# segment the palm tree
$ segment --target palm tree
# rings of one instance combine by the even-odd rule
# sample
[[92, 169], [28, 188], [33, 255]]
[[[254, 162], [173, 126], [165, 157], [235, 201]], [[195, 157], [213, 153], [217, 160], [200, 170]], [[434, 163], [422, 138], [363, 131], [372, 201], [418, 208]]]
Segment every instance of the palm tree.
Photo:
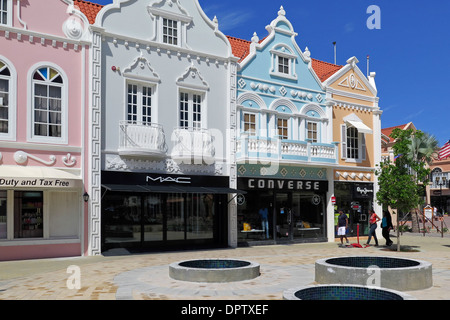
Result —
[[[425, 132], [417, 131], [411, 136], [411, 142], [408, 154], [406, 156], [411, 160], [415, 162], [424, 162], [428, 166], [430, 166], [435, 157], [437, 152], [439, 152], [439, 143], [435, 137], [435, 136]], [[419, 232], [418, 215], [420, 209], [416, 208], [412, 213], [412, 232]]]

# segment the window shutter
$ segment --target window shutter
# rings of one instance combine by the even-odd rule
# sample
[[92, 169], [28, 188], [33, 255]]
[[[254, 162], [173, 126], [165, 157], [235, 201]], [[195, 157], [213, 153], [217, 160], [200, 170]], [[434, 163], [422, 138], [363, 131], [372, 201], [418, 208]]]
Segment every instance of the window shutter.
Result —
[[366, 160], [366, 143], [365, 134], [361, 134], [361, 151], [362, 157], [361, 157], [363, 161]]
[[343, 125], [341, 125], [341, 159], [347, 159], [347, 128], [345, 124]]

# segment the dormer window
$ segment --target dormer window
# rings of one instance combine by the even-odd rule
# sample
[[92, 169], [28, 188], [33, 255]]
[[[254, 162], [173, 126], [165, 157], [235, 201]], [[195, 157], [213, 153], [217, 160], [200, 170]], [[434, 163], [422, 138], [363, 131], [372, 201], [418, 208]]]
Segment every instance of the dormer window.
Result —
[[163, 42], [167, 44], [178, 45], [178, 25], [177, 21], [169, 19], [163, 18]]
[[296, 69], [295, 68], [297, 57], [292, 49], [287, 46], [283, 44], [276, 45], [271, 51], [272, 57], [272, 64], [270, 72], [271, 75], [274, 76], [286, 78], [293, 80], [297, 79]]
[[184, 8], [177, 2], [175, 7], [173, 1], [163, 1], [149, 6], [148, 11], [153, 20], [154, 34], [152, 40], [158, 42], [165, 44], [182, 47], [186, 47], [186, 39], [187, 27], [192, 23], [192, 18]]
[[278, 59], [278, 72], [284, 74], [289, 75], [290, 73], [290, 62], [288, 58], [283, 57], [279, 56]]

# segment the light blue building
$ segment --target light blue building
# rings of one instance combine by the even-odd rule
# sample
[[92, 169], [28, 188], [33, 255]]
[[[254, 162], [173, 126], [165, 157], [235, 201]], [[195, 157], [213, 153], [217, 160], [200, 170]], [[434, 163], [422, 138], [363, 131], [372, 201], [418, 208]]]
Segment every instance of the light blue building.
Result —
[[[237, 231], [241, 242], [256, 240], [266, 243], [277, 243], [287, 241], [327, 241], [333, 234], [333, 230], [327, 230], [327, 221], [334, 218], [334, 211], [330, 199], [332, 195], [328, 193], [328, 185], [333, 183], [332, 168], [336, 166], [338, 159], [338, 144], [334, 143], [332, 125], [332, 106], [327, 104], [326, 90], [319, 77], [314, 70], [310, 51], [307, 47], [302, 50], [296, 40], [297, 35], [291, 22], [287, 19], [285, 10], [282, 6], [277, 17], [266, 28], [269, 34], [261, 40], [255, 32], [250, 41], [229, 37], [234, 55], [240, 58], [237, 80], [237, 138], [236, 155], [238, 178], [238, 188], [247, 191], [246, 202], [238, 208]], [[266, 221], [259, 213], [260, 209], [267, 209], [269, 213]], [[249, 230], [244, 230], [244, 222]]]

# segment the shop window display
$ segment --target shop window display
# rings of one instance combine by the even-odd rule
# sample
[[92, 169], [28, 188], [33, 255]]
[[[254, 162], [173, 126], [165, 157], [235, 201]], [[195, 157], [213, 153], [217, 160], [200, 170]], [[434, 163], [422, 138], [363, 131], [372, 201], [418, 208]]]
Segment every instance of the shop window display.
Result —
[[43, 238], [43, 192], [33, 191], [15, 191], [14, 194], [14, 238]]
[[136, 243], [144, 244], [154, 242], [191, 240], [214, 240], [215, 202], [215, 197], [210, 194], [161, 194], [157, 193], [151, 194], [136, 195], [131, 194], [107, 194], [104, 199], [103, 223], [105, 244], [129, 244], [136, 247]]
[[0, 239], [6, 239], [7, 237], [7, 191], [0, 191]]
[[238, 210], [238, 225], [239, 241], [244, 242], [251, 240], [256, 241], [269, 240], [292, 241], [310, 239], [321, 239], [325, 237], [324, 221], [325, 217], [324, 195], [311, 192], [286, 192], [280, 191], [276, 192], [268, 191], [264, 192], [258, 191], [250, 191], [246, 196], [246, 202]]

